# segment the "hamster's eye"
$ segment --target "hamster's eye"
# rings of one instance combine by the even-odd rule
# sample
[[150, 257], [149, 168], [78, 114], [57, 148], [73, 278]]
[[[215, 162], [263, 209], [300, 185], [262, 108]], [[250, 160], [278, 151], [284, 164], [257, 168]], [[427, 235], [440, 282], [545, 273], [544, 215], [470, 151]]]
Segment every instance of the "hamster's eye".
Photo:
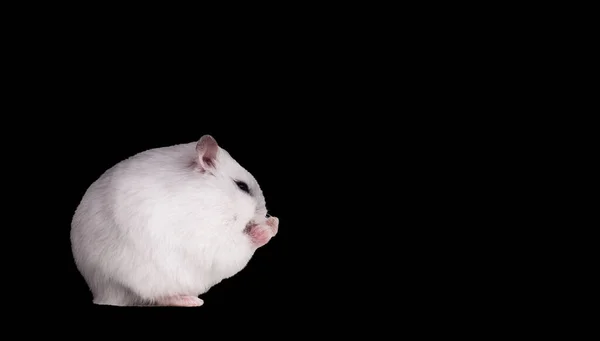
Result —
[[235, 181], [236, 185], [243, 191], [249, 194], [250, 193], [248, 185], [245, 182], [241, 181]]

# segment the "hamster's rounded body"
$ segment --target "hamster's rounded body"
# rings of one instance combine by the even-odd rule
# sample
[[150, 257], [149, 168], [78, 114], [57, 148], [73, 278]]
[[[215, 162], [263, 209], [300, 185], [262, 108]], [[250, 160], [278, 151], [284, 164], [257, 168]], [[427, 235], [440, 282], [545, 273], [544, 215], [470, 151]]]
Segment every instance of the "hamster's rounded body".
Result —
[[[178, 297], [195, 298], [195, 306], [203, 304], [197, 297], [219, 282], [236, 274], [245, 267], [258, 247], [247, 232], [250, 224], [263, 224], [267, 221], [265, 201], [255, 179], [209, 136], [197, 142], [153, 149], [138, 154], [119, 163], [108, 170], [88, 188], [74, 214], [71, 232], [72, 250], [76, 264], [92, 292], [94, 303], [112, 305], [184, 305]], [[250, 188], [247, 192], [240, 190], [240, 181]]]

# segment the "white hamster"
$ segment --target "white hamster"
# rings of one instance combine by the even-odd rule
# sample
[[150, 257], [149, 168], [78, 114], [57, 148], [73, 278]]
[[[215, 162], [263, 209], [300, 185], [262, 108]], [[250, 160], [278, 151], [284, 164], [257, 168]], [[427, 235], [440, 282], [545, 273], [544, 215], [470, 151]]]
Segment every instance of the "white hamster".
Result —
[[130, 306], [158, 305], [163, 306], [201, 306], [203, 301], [199, 296], [221, 281], [234, 275], [245, 267], [257, 249], [265, 244], [277, 233], [279, 221], [277, 217], [268, 217], [264, 196], [255, 178], [223, 149], [211, 135], [205, 135], [195, 142], [147, 150], [122, 161], [106, 171], [86, 191], [73, 216], [71, 228], [71, 244], [75, 263], [93, 294], [93, 303], [101, 305]]

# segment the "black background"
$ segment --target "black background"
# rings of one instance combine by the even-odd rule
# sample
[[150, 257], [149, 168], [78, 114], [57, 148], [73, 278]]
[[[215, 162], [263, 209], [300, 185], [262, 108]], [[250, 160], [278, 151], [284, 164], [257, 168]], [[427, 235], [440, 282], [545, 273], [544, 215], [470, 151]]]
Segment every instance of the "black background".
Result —
[[[295, 321], [299, 310], [308, 308], [312, 315], [304, 317], [326, 324], [333, 315], [365, 315], [364, 307], [392, 301], [394, 297], [378, 298], [394, 275], [383, 271], [399, 250], [379, 246], [388, 242], [378, 223], [387, 201], [373, 191], [384, 177], [395, 178], [395, 171], [383, 169], [386, 160], [378, 150], [383, 142], [375, 135], [390, 123], [359, 115], [351, 118], [346, 103], [333, 113], [323, 109], [334, 105], [331, 96], [340, 96], [339, 101], [348, 100], [345, 94], [330, 93], [328, 102], [317, 98], [290, 95], [275, 86], [267, 88], [268, 94], [235, 92], [229, 100], [225, 94], [213, 97], [181, 87], [174, 89], [157, 83], [134, 90], [117, 82], [104, 79], [101, 86], [79, 89], [73, 85], [66, 87], [68, 94], [45, 98], [47, 107], [63, 108], [64, 116], [36, 119], [36, 128], [40, 133], [33, 145], [41, 148], [25, 157], [32, 166], [27, 171], [34, 176], [41, 171], [44, 179], [35, 179], [36, 201], [45, 203], [30, 218], [43, 223], [38, 241], [42, 246], [42, 257], [27, 259], [37, 273], [27, 275], [46, 279], [42, 285], [32, 281], [32, 290], [50, 292], [75, 320], [88, 319], [91, 313], [101, 316], [126, 316], [128, 320], [144, 316], [176, 316], [180, 318], [249, 321], [268, 311], [267, 321]], [[198, 140], [203, 134], [210, 134], [258, 179], [263, 190], [270, 213], [280, 219], [279, 234], [258, 251], [245, 269], [201, 295], [205, 305], [198, 308], [129, 308], [96, 306], [72, 259], [69, 236], [71, 218], [86, 188], [108, 168], [127, 157], [147, 149]], [[352, 113], [357, 114], [360, 98], [355, 98]], [[383, 188], [383, 196], [395, 193]], [[392, 224], [393, 233], [402, 232]], [[376, 257], [374, 251], [386, 255]]]
[[[383, 90], [362, 78], [348, 83], [346, 74], [335, 83], [322, 82], [327, 68], [289, 72], [284, 85], [256, 74], [251, 83], [247, 78], [228, 73], [242, 80], [243, 85], [223, 87], [192, 81], [180, 75], [159, 77], [141, 67], [132, 74], [129, 63], [115, 63], [99, 68], [69, 66], [69, 72], [40, 70], [35, 87], [42, 88], [37, 97], [24, 101], [20, 123], [13, 127], [22, 133], [18, 138], [20, 152], [14, 153], [13, 170], [26, 180], [26, 190], [18, 190], [17, 213], [36, 227], [35, 235], [26, 229], [19, 230], [35, 245], [23, 253], [17, 270], [25, 278], [34, 278], [25, 282], [29, 292], [42, 292], [46, 301], [55, 300], [75, 320], [89, 320], [89, 314], [137, 319], [146, 314], [203, 320], [214, 317], [218, 321], [253, 321], [265, 318], [295, 324], [299, 318], [316, 323], [332, 324], [331, 317], [343, 324], [370, 316], [388, 316], [383, 312], [400, 304], [415, 308], [402, 311], [418, 317], [428, 305], [413, 305], [440, 294], [439, 282], [428, 280], [444, 260], [435, 261], [434, 267], [421, 265], [433, 258], [431, 245], [444, 237], [432, 221], [442, 216], [439, 211], [428, 211], [443, 197], [433, 194], [432, 184], [440, 177], [429, 175], [451, 165], [430, 166], [430, 160], [437, 160], [435, 154], [420, 152], [431, 143], [429, 129], [437, 124], [435, 120], [416, 118], [423, 109], [407, 102], [402, 115], [394, 115], [394, 103], [381, 101]], [[223, 281], [201, 297], [205, 303], [200, 308], [126, 308], [93, 306], [89, 292], [72, 259], [69, 237], [72, 216], [85, 190], [108, 168], [127, 157], [147, 149], [198, 140], [203, 134], [210, 134], [260, 181], [271, 214], [280, 218], [279, 234], [257, 252], [246, 268], [232, 278]], [[307, 307], [309, 315], [296, 315]]]
[[[8, 285], [2, 300], [17, 303], [10, 317], [23, 317], [29, 323], [19, 333], [56, 331], [85, 338], [104, 331], [115, 337], [124, 326], [138, 336], [144, 332], [201, 337], [214, 325], [222, 337], [239, 332], [247, 336], [284, 335], [319, 336], [319, 327], [330, 327], [327, 331], [356, 335], [362, 329], [374, 337], [385, 328], [405, 336], [408, 329], [423, 334], [452, 331], [473, 332], [480, 321], [501, 321], [491, 332], [504, 331], [516, 318], [485, 314], [502, 305], [508, 289], [521, 287], [524, 279], [505, 276], [485, 254], [492, 251], [501, 260], [515, 252], [508, 242], [497, 252], [493, 242], [504, 237], [518, 241], [520, 233], [505, 232], [504, 227], [518, 225], [520, 220], [504, 221], [521, 193], [504, 182], [508, 174], [519, 174], [524, 165], [510, 158], [502, 145], [519, 137], [511, 128], [522, 127], [521, 107], [510, 102], [523, 84], [511, 67], [524, 52], [498, 56], [497, 40], [479, 25], [434, 6], [421, 12], [380, 10], [369, 14], [360, 7], [355, 14], [338, 5], [334, 10], [310, 9], [310, 14], [282, 10], [262, 21], [249, 14], [239, 26], [235, 19], [207, 22], [211, 14], [181, 11], [171, 15], [116, 8], [66, 9], [29, 8], [7, 25], [4, 50], [2, 139], [5, 211], [3, 284]], [[280, 218], [279, 234], [259, 251], [244, 270], [202, 295], [206, 305], [199, 308], [122, 308], [93, 306], [86, 285], [74, 266], [69, 243], [70, 220], [85, 190], [102, 172], [124, 158], [150, 148], [197, 140], [208, 132], [261, 182], [271, 213]], [[497, 205], [495, 199], [506, 191], [510, 194]], [[103, 9], [109, 13], [94, 18]]]
[[[156, 316], [171, 327], [184, 319], [205, 327], [208, 320], [231, 324], [246, 322], [274, 327], [281, 324], [313, 326], [318, 325], [365, 326], [366, 322], [428, 315], [431, 298], [444, 293], [449, 278], [441, 279], [444, 259], [433, 261], [432, 245], [445, 236], [432, 221], [442, 215], [431, 207], [445, 198], [434, 194], [432, 184], [442, 181], [453, 164], [443, 164], [437, 156], [445, 146], [439, 145], [427, 154], [420, 151], [431, 146], [431, 131], [444, 124], [429, 109], [442, 99], [428, 98], [420, 79], [406, 80], [412, 66], [381, 63], [390, 55], [384, 51], [371, 58], [363, 53], [343, 53], [322, 41], [309, 44], [313, 49], [297, 50], [290, 44], [275, 54], [239, 55], [190, 47], [182, 42], [162, 41], [163, 49], [157, 50], [151, 40], [129, 44], [127, 39], [96, 45], [86, 40], [66, 40], [61, 44], [41, 37], [34, 47], [44, 58], [25, 52], [21, 62], [27, 66], [13, 84], [16, 123], [5, 124], [6, 135], [16, 132], [7, 151], [12, 165], [5, 168], [24, 179], [15, 192], [12, 212], [27, 223], [14, 230], [23, 233], [26, 243], [13, 267], [19, 279], [17, 292], [37, 293], [44, 306], [67, 312], [71, 323], [116, 317], [123, 321], [149, 323], [145, 317]], [[111, 166], [125, 158], [151, 148], [198, 140], [203, 134], [210, 134], [259, 180], [271, 214], [280, 218], [279, 234], [258, 251], [245, 269], [202, 294], [204, 305], [198, 308], [130, 308], [93, 306], [89, 292], [72, 259], [69, 238], [71, 218], [86, 188]]]

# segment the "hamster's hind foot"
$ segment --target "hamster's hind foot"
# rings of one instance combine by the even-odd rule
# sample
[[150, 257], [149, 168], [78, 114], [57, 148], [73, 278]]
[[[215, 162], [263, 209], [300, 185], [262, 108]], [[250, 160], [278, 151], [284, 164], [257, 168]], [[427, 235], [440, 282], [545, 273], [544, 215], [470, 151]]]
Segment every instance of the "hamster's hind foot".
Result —
[[197, 297], [180, 295], [181, 296], [173, 296], [161, 299], [157, 301], [157, 305], [162, 306], [187, 307], [198, 307], [203, 305], [203, 300]]

